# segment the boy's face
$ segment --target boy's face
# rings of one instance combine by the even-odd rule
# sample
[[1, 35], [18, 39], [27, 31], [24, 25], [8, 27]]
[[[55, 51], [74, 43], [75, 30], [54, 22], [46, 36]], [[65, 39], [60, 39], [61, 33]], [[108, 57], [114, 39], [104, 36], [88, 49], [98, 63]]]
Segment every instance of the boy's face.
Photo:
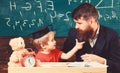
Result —
[[50, 37], [48, 41], [48, 45], [47, 43], [46, 47], [48, 50], [52, 50], [56, 48], [56, 42], [53, 36], [50, 36]]

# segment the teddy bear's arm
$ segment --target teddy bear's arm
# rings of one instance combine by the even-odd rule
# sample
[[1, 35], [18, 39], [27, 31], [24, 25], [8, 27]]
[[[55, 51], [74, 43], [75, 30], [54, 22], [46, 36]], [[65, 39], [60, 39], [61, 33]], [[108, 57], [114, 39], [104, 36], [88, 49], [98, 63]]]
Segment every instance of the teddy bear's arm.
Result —
[[16, 63], [20, 62], [19, 61], [18, 56], [17, 58], [17, 53], [13, 52], [10, 57], [10, 61]]

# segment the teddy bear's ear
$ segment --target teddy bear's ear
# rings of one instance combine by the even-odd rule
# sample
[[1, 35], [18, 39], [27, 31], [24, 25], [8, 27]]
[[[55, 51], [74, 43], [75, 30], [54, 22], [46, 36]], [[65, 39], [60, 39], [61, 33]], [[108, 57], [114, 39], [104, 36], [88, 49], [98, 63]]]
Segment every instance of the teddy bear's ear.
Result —
[[15, 39], [10, 39], [9, 45], [11, 46], [13, 43], [14, 45], [13, 40]]
[[23, 41], [25, 40], [21, 37], [18, 37], [18, 39]]

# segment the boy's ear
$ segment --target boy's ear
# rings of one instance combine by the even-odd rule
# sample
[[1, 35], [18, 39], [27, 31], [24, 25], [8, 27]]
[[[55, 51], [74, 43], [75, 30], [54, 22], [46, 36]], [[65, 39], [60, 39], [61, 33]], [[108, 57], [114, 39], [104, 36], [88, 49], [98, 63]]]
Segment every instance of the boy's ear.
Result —
[[40, 46], [43, 48], [45, 48], [45, 43], [44, 45], [41, 41]]

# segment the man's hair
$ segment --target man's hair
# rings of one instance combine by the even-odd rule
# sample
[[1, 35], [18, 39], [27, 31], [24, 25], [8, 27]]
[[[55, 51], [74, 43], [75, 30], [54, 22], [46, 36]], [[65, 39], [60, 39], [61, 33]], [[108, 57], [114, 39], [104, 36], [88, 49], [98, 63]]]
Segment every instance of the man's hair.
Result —
[[82, 17], [86, 20], [87, 20], [91, 17], [94, 17], [97, 22], [98, 16], [98, 12], [96, 8], [92, 5], [89, 3], [84, 3], [80, 5], [73, 10], [72, 15], [73, 20], [74, 19], [78, 19]]

